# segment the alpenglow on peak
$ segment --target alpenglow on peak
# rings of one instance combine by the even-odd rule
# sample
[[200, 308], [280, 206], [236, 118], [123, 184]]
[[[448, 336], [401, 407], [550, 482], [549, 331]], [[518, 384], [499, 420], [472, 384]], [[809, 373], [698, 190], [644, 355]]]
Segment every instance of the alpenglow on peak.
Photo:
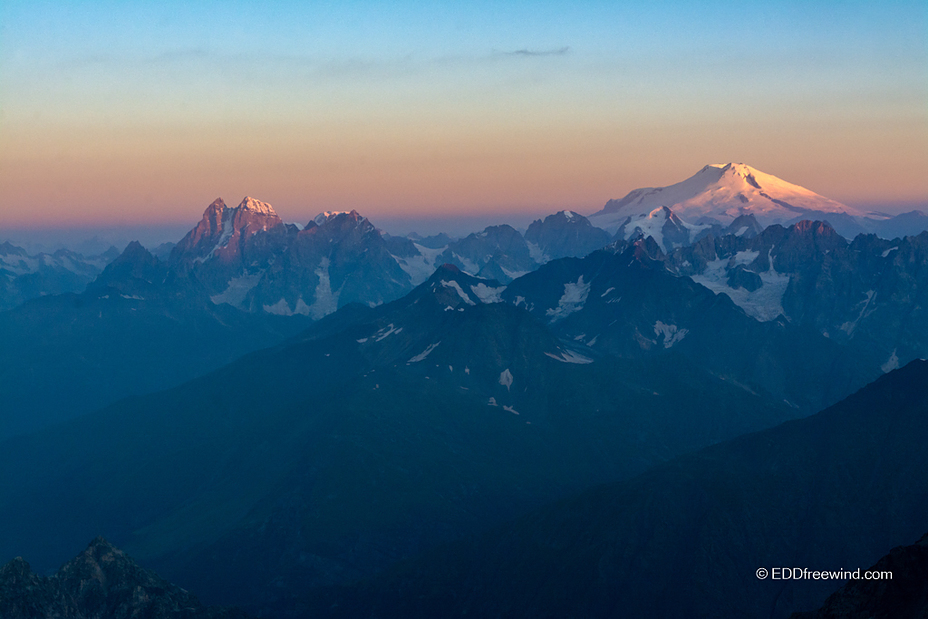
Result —
[[265, 215], [276, 215], [276, 213], [271, 205], [269, 204], [253, 198], [249, 196], [245, 196], [239, 205], [238, 208]]
[[603, 209], [589, 217], [592, 224], [613, 232], [631, 217], [646, 215], [658, 207], [667, 206], [676, 215], [691, 224], [718, 224], [727, 225], [741, 215], [753, 215], [761, 225], [782, 224], [802, 218], [823, 219], [826, 215], [835, 214], [860, 217], [862, 213], [841, 203], [742, 163], [708, 164], [692, 176], [680, 182], [663, 187], [647, 187], [633, 190], [620, 200], [609, 200]]

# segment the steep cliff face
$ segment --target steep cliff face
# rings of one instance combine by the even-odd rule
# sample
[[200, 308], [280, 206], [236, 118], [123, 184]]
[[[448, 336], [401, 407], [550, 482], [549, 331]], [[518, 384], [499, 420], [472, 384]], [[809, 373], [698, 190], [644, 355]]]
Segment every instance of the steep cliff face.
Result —
[[152, 571], [141, 568], [122, 551], [114, 547], [102, 538], [96, 538], [85, 550], [50, 577], [39, 576], [32, 572], [28, 563], [18, 556], [0, 569], [0, 615], [5, 619], [31, 619], [64, 617], [76, 619], [248, 619], [244, 613], [237, 610], [203, 606], [194, 595], [165, 581]]

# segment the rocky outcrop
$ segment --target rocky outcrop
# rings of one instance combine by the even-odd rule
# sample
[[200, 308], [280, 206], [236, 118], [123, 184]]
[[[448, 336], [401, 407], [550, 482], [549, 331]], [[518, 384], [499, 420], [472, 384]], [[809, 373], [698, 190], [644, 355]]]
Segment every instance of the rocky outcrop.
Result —
[[166, 581], [153, 572], [140, 567], [122, 551], [114, 547], [99, 536], [83, 552], [60, 568], [52, 577], [41, 577], [32, 572], [28, 563], [19, 556], [0, 568], [0, 615], [5, 619], [33, 619], [66, 617], [70, 619], [248, 619], [244, 613], [237, 610], [203, 606], [194, 595]]
[[538, 247], [545, 261], [566, 257], [582, 257], [609, 244], [610, 235], [605, 231], [592, 225], [587, 218], [572, 211], [560, 211], [541, 220], [534, 221], [528, 228], [524, 239]]

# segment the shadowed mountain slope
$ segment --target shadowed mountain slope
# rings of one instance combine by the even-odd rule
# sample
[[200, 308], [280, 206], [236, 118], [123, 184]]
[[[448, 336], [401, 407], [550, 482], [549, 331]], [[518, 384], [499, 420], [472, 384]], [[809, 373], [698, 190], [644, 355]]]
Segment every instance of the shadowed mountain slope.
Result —
[[1, 553], [28, 555], [40, 566], [56, 563], [91, 531], [104, 534], [171, 579], [211, 600], [263, 609], [293, 597], [310, 586], [345, 582], [365, 576], [444, 541], [482, 529], [599, 482], [628, 477], [676, 455], [790, 418], [795, 410], [710, 375], [683, 357], [625, 360], [590, 352], [559, 339], [525, 309], [494, 301], [502, 287], [447, 266], [403, 299], [375, 308], [349, 306], [313, 325], [298, 341], [250, 355], [222, 369], [170, 391], [128, 400], [64, 425], [0, 444]]
[[928, 535], [924, 535], [917, 543], [908, 546], [895, 548], [866, 571], [881, 573], [879, 578], [870, 580], [863, 578], [849, 581], [840, 589], [829, 597], [818, 611], [793, 614], [790, 619], [922, 619], [928, 616]]
[[825, 570], [854, 569], [872, 564], [887, 548], [918, 536], [924, 530], [928, 507], [928, 390], [928, 362], [917, 361], [884, 377], [822, 413], [714, 446], [658, 467], [632, 480], [606, 485], [546, 507], [494, 531], [440, 549], [397, 568], [369, 584], [310, 597], [302, 611], [350, 617], [445, 617], [466, 615], [509, 617], [787, 617], [791, 612], [818, 606], [838, 583], [833, 581], [757, 579], [756, 569], [783, 566]]

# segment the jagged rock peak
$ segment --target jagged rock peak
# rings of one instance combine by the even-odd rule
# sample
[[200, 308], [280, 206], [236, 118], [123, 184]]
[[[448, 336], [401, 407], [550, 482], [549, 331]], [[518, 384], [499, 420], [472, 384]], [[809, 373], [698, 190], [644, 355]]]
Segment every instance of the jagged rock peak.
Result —
[[147, 263], [155, 264], [159, 262], [157, 258], [152, 255], [150, 251], [146, 248], [138, 241], [132, 241], [126, 247], [103, 271], [112, 270], [110, 267], [114, 267], [126, 263]]
[[194, 595], [166, 581], [152, 571], [140, 567], [127, 555], [99, 536], [92, 541], [84, 551], [61, 567], [56, 574], [46, 577], [35, 575], [23, 558], [17, 558], [0, 568], [0, 615], [6, 619], [31, 619], [35, 617], [105, 618], [110, 617], [152, 617], [198, 619], [248, 619], [244, 613], [237, 610], [203, 606]]
[[270, 204], [256, 199], [247, 195], [242, 200], [237, 207], [232, 208], [227, 205], [221, 197], [216, 198], [204, 211], [204, 218], [208, 218], [211, 213], [222, 213], [226, 211], [245, 211], [261, 215], [277, 217], [276, 212]]
[[837, 234], [829, 223], [827, 222], [815, 220], [801, 220], [793, 225], [792, 228], [795, 232], [802, 234], [807, 234], [809, 233], [817, 235], [825, 234], [828, 235], [835, 235]]
[[206, 211], [215, 210], [223, 210], [227, 207], [225, 203], [221, 197], [217, 197], [207, 208]]
[[360, 222], [365, 220], [366, 218], [360, 215], [356, 210], [352, 209], [351, 211], [326, 211], [319, 214], [312, 220], [313, 224], [320, 226], [340, 216], [345, 215], [354, 220]]

